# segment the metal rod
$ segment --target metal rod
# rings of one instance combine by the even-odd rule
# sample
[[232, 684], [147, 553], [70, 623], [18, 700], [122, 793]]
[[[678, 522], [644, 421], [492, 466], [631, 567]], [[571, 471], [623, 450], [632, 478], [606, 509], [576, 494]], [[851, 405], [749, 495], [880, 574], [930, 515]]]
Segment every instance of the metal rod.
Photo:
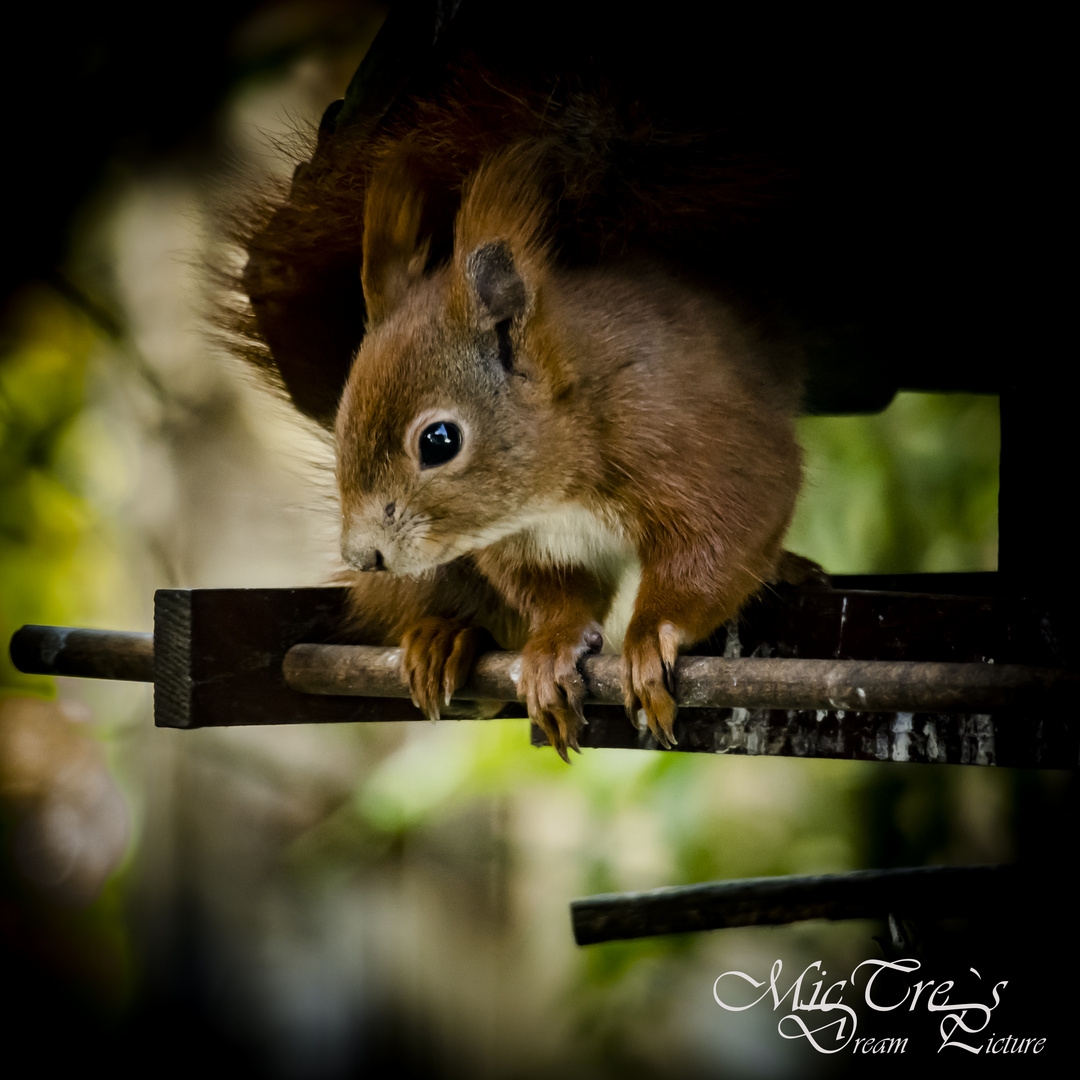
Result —
[[[687, 656], [677, 660], [675, 678], [677, 703], [684, 707], [729, 707], [870, 712], [981, 712], [1007, 708], [1065, 704], [1080, 701], [1080, 678], [1070, 670], [994, 664], [699, 657]], [[409, 697], [400, 674], [401, 649], [358, 646], [300, 644], [288, 650], [284, 663], [285, 682], [292, 688], [309, 694]], [[478, 657], [467, 685], [455, 696], [463, 700], [516, 700], [521, 667], [521, 654], [492, 652]], [[590, 702], [622, 705], [623, 697], [619, 656], [596, 656], [582, 662]]]

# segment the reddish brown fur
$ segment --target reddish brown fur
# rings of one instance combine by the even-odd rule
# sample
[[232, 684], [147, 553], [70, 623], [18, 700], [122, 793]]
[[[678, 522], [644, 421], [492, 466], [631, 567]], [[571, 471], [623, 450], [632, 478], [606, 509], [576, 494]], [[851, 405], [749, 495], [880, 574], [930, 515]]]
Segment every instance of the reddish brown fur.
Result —
[[396, 184], [422, 196], [422, 232], [434, 261], [449, 256], [462, 187], [487, 155], [523, 138], [547, 147], [558, 206], [554, 227], [561, 261], [587, 265], [622, 257], [641, 246], [714, 269], [723, 242], [759, 216], [762, 207], [781, 203], [787, 176], [766, 154], [734, 151], [717, 134], [670, 127], [632, 97], [628, 103], [596, 78], [585, 82], [560, 73], [509, 83], [474, 56], [463, 56], [429, 86], [397, 103], [373, 134], [360, 125], [343, 128], [323, 140], [299, 167], [287, 196], [275, 191], [240, 215], [236, 238], [248, 255], [247, 267], [222, 294], [243, 296], [243, 308], [223, 312], [235, 350], [288, 392], [299, 410], [332, 429], [337, 402], [365, 326], [364, 303], [359, 286], [369, 190], [374, 175], [388, 176], [386, 165], [396, 160]]
[[[714, 629], [767, 579], [803, 571], [780, 547], [798, 482], [798, 454], [790, 425], [798, 394], [798, 357], [736, 316], [714, 287], [687, 282], [663, 261], [718, 279], [748, 251], [744, 225], [781, 201], [787, 174], [756, 150], [736, 152], [722, 131], [668, 123], [679, 112], [650, 111], [632, 86], [594, 70], [586, 80], [548, 66], [549, 48], [513, 82], [492, 69], [501, 47], [484, 63], [465, 55], [425, 76], [394, 104], [373, 135], [360, 124], [335, 130], [300, 167], [289, 192], [250, 216], [240, 239], [250, 258], [237, 288], [251, 304], [228, 321], [244, 355], [283, 386], [300, 410], [337, 433], [346, 551], [358, 567], [392, 551], [406, 575], [358, 573], [353, 585], [359, 638], [401, 643], [414, 701], [438, 716], [484, 634], [525, 653], [520, 692], [562, 755], [576, 740], [584, 688], [576, 665], [597, 644], [628, 559], [641, 563], [642, 583], [624, 644], [627, 702], [665, 742], [672, 738], [671, 666], [677, 649]], [[426, 410], [450, 410], [470, 431], [462, 456], [424, 472], [404, 437]], [[514, 274], [504, 275], [490, 245], [503, 244]], [[514, 358], [509, 373], [498, 360], [507, 342]], [[523, 67], [516, 49], [502, 67]]]
[[[798, 487], [801, 464], [792, 424], [799, 391], [790, 347], [763, 339], [719, 297], [679, 278], [656, 262], [633, 261], [577, 271], [556, 266], [546, 238], [552, 211], [543, 193], [550, 149], [530, 141], [488, 156], [466, 188], [452, 261], [430, 273], [423, 273], [422, 209], [414, 190], [384, 181], [401, 175], [399, 162], [388, 158], [387, 177], [374, 179], [366, 224], [364, 281], [371, 322], [345, 391], [336, 424], [345, 555], [356, 567], [380, 564], [412, 576], [416, 586], [382, 584], [385, 574], [358, 578], [358, 603], [368, 619], [403, 639], [414, 698], [432, 716], [464, 678], [480, 627], [505, 646], [524, 647], [520, 693], [561, 754], [575, 746], [585, 690], [576, 665], [599, 644], [599, 629], [611, 612], [622, 569], [636, 557], [642, 577], [622, 648], [628, 711], [644, 717], [661, 742], [672, 743], [672, 667], [678, 647], [698, 641], [734, 615], [761, 584], [799, 565], [781, 549]], [[435, 468], [421, 469], [413, 440], [427, 421], [449, 419], [466, 432], [460, 456]], [[500, 363], [499, 323], [512, 346], [512, 367]]]

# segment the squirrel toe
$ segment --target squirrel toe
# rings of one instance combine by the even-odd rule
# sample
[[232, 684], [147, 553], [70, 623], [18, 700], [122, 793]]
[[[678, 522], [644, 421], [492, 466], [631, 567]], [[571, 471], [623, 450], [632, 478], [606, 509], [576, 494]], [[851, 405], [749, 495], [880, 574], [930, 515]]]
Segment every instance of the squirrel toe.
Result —
[[622, 675], [626, 710], [630, 720], [640, 727], [647, 726], [661, 746], [669, 749], [677, 744], [672, 727], [678, 710], [675, 698], [675, 661], [677, 657], [677, 631], [671, 623], [665, 621], [653, 633], [631, 623], [623, 644]]
[[402, 655], [402, 674], [409, 687], [412, 701], [430, 720], [437, 720], [449, 705], [453, 694], [468, 678], [478, 642], [479, 632], [458, 622], [437, 617], [425, 617], [404, 634], [401, 641]]
[[526, 703], [530, 717], [544, 732], [560, 756], [569, 763], [568, 748], [579, 752], [578, 732], [586, 723], [583, 710], [586, 688], [577, 663], [589, 650], [589, 643], [574, 647], [562, 642], [549, 650], [543, 640], [532, 639], [523, 650], [519, 695]]

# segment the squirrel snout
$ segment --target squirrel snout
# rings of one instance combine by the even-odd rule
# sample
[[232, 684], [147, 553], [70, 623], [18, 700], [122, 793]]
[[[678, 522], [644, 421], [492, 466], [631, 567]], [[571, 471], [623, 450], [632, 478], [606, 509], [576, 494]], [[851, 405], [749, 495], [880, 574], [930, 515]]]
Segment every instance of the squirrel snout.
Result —
[[341, 553], [343, 560], [350, 568], [360, 571], [388, 571], [393, 563], [393, 542], [371, 510], [370, 506], [351, 507], [343, 516], [341, 536]]
[[383, 554], [377, 549], [373, 547], [357, 548], [350, 546], [346, 541], [342, 546], [342, 556], [347, 565], [354, 569], [361, 571], [387, 571]]

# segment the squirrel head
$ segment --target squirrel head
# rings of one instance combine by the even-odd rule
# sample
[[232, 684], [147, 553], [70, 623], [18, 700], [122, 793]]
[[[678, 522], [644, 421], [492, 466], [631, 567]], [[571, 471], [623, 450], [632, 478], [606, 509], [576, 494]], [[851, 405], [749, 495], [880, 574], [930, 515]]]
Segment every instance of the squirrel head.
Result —
[[342, 552], [348, 565], [415, 576], [516, 532], [552, 495], [553, 472], [548, 463], [560, 457], [551, 420], [554, 402], [564, 393], [568, 374], [543, 320], [545, 284], [551, 269], [543, 232], [545, 205], [536, 183], [536, 160], [513, 149], [487, 161], [467, 188], [455, 224], [454, 253], [449, 265], [427, 268], [428, 242], [420, 236], [422, 203], [393, 161], [373, 178], [366, 208], [363, 283], [370, 323], [346, 384], [336, 422], [337, 476], [343, 519]]

